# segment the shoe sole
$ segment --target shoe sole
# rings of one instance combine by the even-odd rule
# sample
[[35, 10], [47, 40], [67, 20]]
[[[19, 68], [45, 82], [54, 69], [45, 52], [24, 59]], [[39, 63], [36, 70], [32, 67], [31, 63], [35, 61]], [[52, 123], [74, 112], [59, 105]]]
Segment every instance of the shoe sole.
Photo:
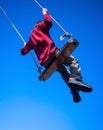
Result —
[[77, 103], [81, 101], [81, 99], [78, 95], [78, 97], [74, 97], [73, 100], [76, 104]]
[[69, 81], [70, 88], [71, 87], [75, 87], [75, 88], [84, 92], [91, 92], [92, 91], [92, 87], [90, 86], [86, 87], [88, 86], [84, 84], [79, 82], [80, 81], [73, 81], [75, 82], [71, 81], [72, 82]]
[[81, 98], [78, 90], [77, 89], [73, 89], [71, 92], [71, 93], [73, 97], [73, 101], [76, 103], [80, 102], [81, 100]]

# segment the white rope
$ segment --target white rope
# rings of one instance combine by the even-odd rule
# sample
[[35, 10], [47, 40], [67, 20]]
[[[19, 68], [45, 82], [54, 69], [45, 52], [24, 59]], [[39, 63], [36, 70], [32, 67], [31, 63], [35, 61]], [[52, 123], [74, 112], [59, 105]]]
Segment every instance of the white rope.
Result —
[[[58, 21], [50, 15], [50, 16], [55, 23], [60, 27], [65, 34], [69, 33], [58, 23], [60, 22], [56, 22]], [[43, 9], [43, 6], [36, 0], [34, 0], [35, 3], [42, 9]]]
[[9, 22], [17, 33], [23, 42], [24, 43], [26, 43], [22, 36], [18, 30], [10, 19], [7, 15], [3, 8], [0, 6], [0, 8], [3, 13], [8, 20]]

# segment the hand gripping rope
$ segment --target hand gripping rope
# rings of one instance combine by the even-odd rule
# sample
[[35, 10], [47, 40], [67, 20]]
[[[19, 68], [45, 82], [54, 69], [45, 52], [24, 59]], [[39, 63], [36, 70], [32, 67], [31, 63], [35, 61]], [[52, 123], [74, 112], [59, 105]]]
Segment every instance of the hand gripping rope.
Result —
[[[25, 45], [25, 43], [26, 43], [24, 39], [16, 27], [7, 15], [3, 8], [0, 6], [0, 8], [2, 12], [9, 22], [14, 29], [17, 33]], [[41, 67], [39, 67], [32, 53], [30, 51], [30, 54], [35, 64], [38, 69], [38, 71], [41, 75]]]
[[[64, 35], [60, 36], [60, 40], [63, 40], [65, 36], [69, 37], [69, 38], [73, 35], [69, 33], [58, 23], [60, 22], [56, 22], [58, 21], [50, 15], [50, 16], [52, 19], [59, 27], [64, 33]], [[34, 0], [35, 3], [42, 9], [43, 9], [43, 6], [36, 0]]]

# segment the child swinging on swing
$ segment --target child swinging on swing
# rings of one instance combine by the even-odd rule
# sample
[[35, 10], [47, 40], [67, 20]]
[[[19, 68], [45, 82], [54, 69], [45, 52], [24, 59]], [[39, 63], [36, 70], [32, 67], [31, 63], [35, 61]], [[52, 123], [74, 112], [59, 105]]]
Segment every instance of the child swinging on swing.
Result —
[[[44, 18], [44, 20], [42, 21], [37, 22], [37, 23], [32, 31], [32, 33], [27, 43], [25, 43], [23, 48], [21, 50], [21, 54], [24, 55], [28, 53], [29, 51], [33, 49], [37, 55], [39, 64], [45, 67], [45, 69], [48, 65], [48, 60], [52, 57], [50, 56], [56, 55], [59, 51], [59, 49], [58, 49], [53, 41], [50, 36], [49, 31], [52, 26], [52, 19], [49, 14], [47, 9], [45, 8], [43, 8], [42, 11]], [[92, 91], [92, 87], [91, 86], [87, 84], [82, 81], [82, 76], [80, 71], [80, 67], [77, 59], [72, 56], [68, 56], [70, 57], [61, 65], [59, 67], [57, 70], [61, 75], [62, 79], [63, 79], [70, 89], [71, 93], [73, 97], [73, 101], [76, 102], [76, 103], [81, 101], [81, 98], [79, 92], [81, 91], [86, 92], [90, 92]], [[70, 68], [70, 73], [67, 69], [66, 66], [69, 66]]]

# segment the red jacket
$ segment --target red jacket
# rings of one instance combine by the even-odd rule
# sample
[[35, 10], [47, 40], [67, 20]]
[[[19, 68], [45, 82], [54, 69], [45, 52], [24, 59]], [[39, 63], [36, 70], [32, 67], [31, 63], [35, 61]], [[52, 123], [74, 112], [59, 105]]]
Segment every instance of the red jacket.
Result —
[[21, 54], [24, 55], [30, 51], [31, 49], [35, 49], [34, 50], [38, 58], [38, 62], [42, 65], [46, 62], [55, 51], [56, 49], [56, 47], [53, 41], [50, 37], [49, 32], [50, 27], [51, 29], [52, 24], [52, 20], [49, 14], [48, 13], [44, 15], [44, 21], [40, 22], [32, 31], [32, 33], [30, 37], [28, 42], [27, 43], [21, 50]]

